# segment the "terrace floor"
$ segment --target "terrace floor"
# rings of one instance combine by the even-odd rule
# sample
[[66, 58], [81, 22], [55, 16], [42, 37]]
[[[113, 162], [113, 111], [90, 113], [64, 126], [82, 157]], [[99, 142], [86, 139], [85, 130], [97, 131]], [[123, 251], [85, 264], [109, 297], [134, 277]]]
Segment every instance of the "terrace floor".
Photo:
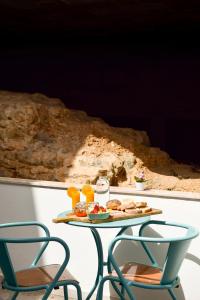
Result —
[[[40, 291], [38, 292], [21, 293], [17, 298], [17, 299], [22, 300], [41, 300], [43, 295], [43, 292]], [[63, 299], [62, 289], [59, 290], [61, 291], [52, 292], [52, 294], [49, 298], [49, 300], [59, 300]], [[11, 299], [9, 297], [11, 294], [12, 293], [5, 290], [0, 289], [0, 300], [7, 300]], [[72, 300], [72, 298], [69, 298], [69, 300], [71, 299]]]

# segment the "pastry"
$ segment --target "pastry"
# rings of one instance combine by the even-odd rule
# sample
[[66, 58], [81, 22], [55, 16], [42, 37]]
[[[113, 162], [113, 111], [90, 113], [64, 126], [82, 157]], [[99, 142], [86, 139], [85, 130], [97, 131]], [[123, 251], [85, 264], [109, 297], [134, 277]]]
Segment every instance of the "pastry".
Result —
[[150, 207], [143, 207], [145, 208], [141, 208], [142, 212], [142, 213], [146, 213], [152, 211], [152, 208]]
[[123, 210], [131, 208], [136, 208], [135, 202], [131, 199], [127, 199], [123, 200], [121, 204], [118, 208], [118, 210]]
[[121, 201], [117, 200], [118, 199], [115, 199], [107, 201], [106, 206], [109, 210], [110, 209], [117, 210], [120, 205], [121, 205]]
[[147, 207], [145, 206], [147, 206], [147, 202], [137, 202], [135, 203], [137, 208]]

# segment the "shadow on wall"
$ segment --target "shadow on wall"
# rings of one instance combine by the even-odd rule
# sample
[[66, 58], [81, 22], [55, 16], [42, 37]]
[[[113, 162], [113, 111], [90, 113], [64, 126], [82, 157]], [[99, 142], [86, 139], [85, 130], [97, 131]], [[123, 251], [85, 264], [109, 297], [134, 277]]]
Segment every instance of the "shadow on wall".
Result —
[[[10, 188], [9, 190], [9, 185], [5, 185], [1, 187], [1, 199], [0, 222], [2, 223], [18, 222], [33, 221], [37, 220], [34, 203], [33, 195], [32, 195], [30, 187], [24, 187], [23, 189], [19, 186], [15, 186], [15, 188]], [[12, 244], [9, 248], [13, 264], [15, 270], [17, 270], [25, 268], [32, 263], [32, 261], [41, 245], [42, 244], [37, 243], [32, 244]], [[22, 227], [6, 229], [0, 231], [0, 235], [4, 237], [14, 238], [21, 237], [39, 237], [45, 235], [40, 235], [40, 233], [43, 234], [43, 233], [39, 228], [35, 226], [29, 227]], [[42, 263], [42, 258], [40, 262]]]
[[186, 258], [187, 259], [199, 265], [200, 267], [200, 259], [194, 255], [189, 253], [187, 253]]
[[[114, 251], [114, 256], [119, 266], [129, 261], [134, 261], [140, 263], [147, 264], [151, 264], [147, 256], [142, 247], [138, 242], [132, 241], [125, 241], [118, 243]], [[144, 299], [153, 300], [157, 299], [168, 300], [171, 298], [170, 297], [167, 290], [154, 290], [138, 288], [134, 287], [133, 290], [136, 299]], [[163, 266], [166, 255], [168, 248], [168, 244], [157, 244], [159, 245], [148, 244], [149, 247], [156, 259], [160, 266]], [[183, 289], [180, 282], [179, 288], [173, 288], [178, 300], [186, 300]], [[158, 232], [154, 231], [151, 227], [145, 230], [147, 236], [156, 237], [162, 237]], [[110, 283], [110, 292], [113, 297], [116, 296], [115, 292]], [[132, 229], [128, 229], [124, 234], [132, 235]], [[196, 261], [193, 256], [192, 259], [195, 263]], [[186, 255], [190, 257], [190, 253]], [[199, 265], [199, 259], [198, 262]]]

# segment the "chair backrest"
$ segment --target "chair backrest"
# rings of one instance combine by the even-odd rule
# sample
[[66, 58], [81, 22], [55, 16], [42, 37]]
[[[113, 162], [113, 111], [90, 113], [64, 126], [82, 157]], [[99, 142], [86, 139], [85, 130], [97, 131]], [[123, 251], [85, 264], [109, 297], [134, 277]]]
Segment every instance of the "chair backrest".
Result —
[[[177, 278], [179, 270], [184, 259], [187, 253], [187, 251], [193, 238], [194, 238], [198, 235], [198, 231], [195, 228], [185, 225], [180, 227], [187, 229], [187, 233], [182, 238], [174, 239], [173, 240], [169, 242], [169, 245], [163, 270], [163, 275], [161, 280], [161, 284], [167, 284], [174, 281]], [[176, 227], [179, 227], [177, 224]], [[174, 226], [173, 223], [172, 226]]]
[[17, 284], [15, 275], [14, 270], [9, 253], [6, 242], [1, 239], [0, 240], [0, 267], [4, 276], [4, 278], [8, 285], [13, 286], [17, 286]]

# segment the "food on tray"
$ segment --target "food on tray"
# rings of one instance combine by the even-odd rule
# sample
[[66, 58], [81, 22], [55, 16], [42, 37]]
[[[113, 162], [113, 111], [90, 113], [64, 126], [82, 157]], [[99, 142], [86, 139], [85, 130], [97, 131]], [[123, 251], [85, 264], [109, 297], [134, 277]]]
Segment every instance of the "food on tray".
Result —
[[77, 203], [74, 209], [74, 214], [79, 217], [86, 217], [87, 215], [86, 206], [85, 202], [80, 202], [78, 203]]
[[114, 210], [110, 212], [110, 215], [115, 218], [124, 218], [125, 215], [127, 215], [125, 212], [116, 210]]
[[91, 204], [89, 207], [88, 212], [88, 218], [91, 220], [100, 220], [107, 219], [109, 217], [110, 213], [105, 207], [101, 206], [97, 203], [93, 206], [93, 209]]
[[[123, 214], [123, 212], [135, 215], [133, 214], [138, 214], [150, 212], [152, 210], [151, 208], [147, 206], [147, 202], [144, 201], [136, 202], [131, 198], [127, 198], [120, 201], [116, 199], [109, 200], [106, 204], [107, 208], [110, 209], [115, 210], [115, 212], [120, 211], [122, 212], [122, 216]], [[113, 212], [110, 214], [112, 215], [115, 213]]]
[[103, 212], [101, 213], [94, 214], [92, 213], [88, 214], [88, 218], [91, 220], [104, 220], [108, 218], [109, 218], [110, 214], [110, 212]]
[[133, 208], [135, 209], [125, 209], [125, 212], [129, 214], [137, 214], [142, 213], [142, 210], [138, 208]]
[[136, 207], [136, 208], [140, 208], [145, 207], [147, 206], [147, 202], [137, 202], [135, 203]]
[[129, 208], [136, 208], [136, 206], [134, 200], [130, 198], [131, 199], [124, 199], [121, 203], [121, 204], [118, 208], [118, 210], [122, 210], [122, 211]]
[[91, 214], [100, 214], [106, 212], [107, 212], [106, 208], [102, 206], [98, 205], [100, 204], [95, 204], [93, 209], [90, 210], [90, 208], [88, 212]]
[[146, 213], [152, 211], [152, 208], [150, 207], [144, 207], [146, 208], [141, 208], [142, 212], [142, 213]]
[[117, 200], [118, 199], [115, 199], [107, 201], [106, 206], [109, 210], [110, 209], [117, 210], [120, 205], [121, 205], [121, 201]]

